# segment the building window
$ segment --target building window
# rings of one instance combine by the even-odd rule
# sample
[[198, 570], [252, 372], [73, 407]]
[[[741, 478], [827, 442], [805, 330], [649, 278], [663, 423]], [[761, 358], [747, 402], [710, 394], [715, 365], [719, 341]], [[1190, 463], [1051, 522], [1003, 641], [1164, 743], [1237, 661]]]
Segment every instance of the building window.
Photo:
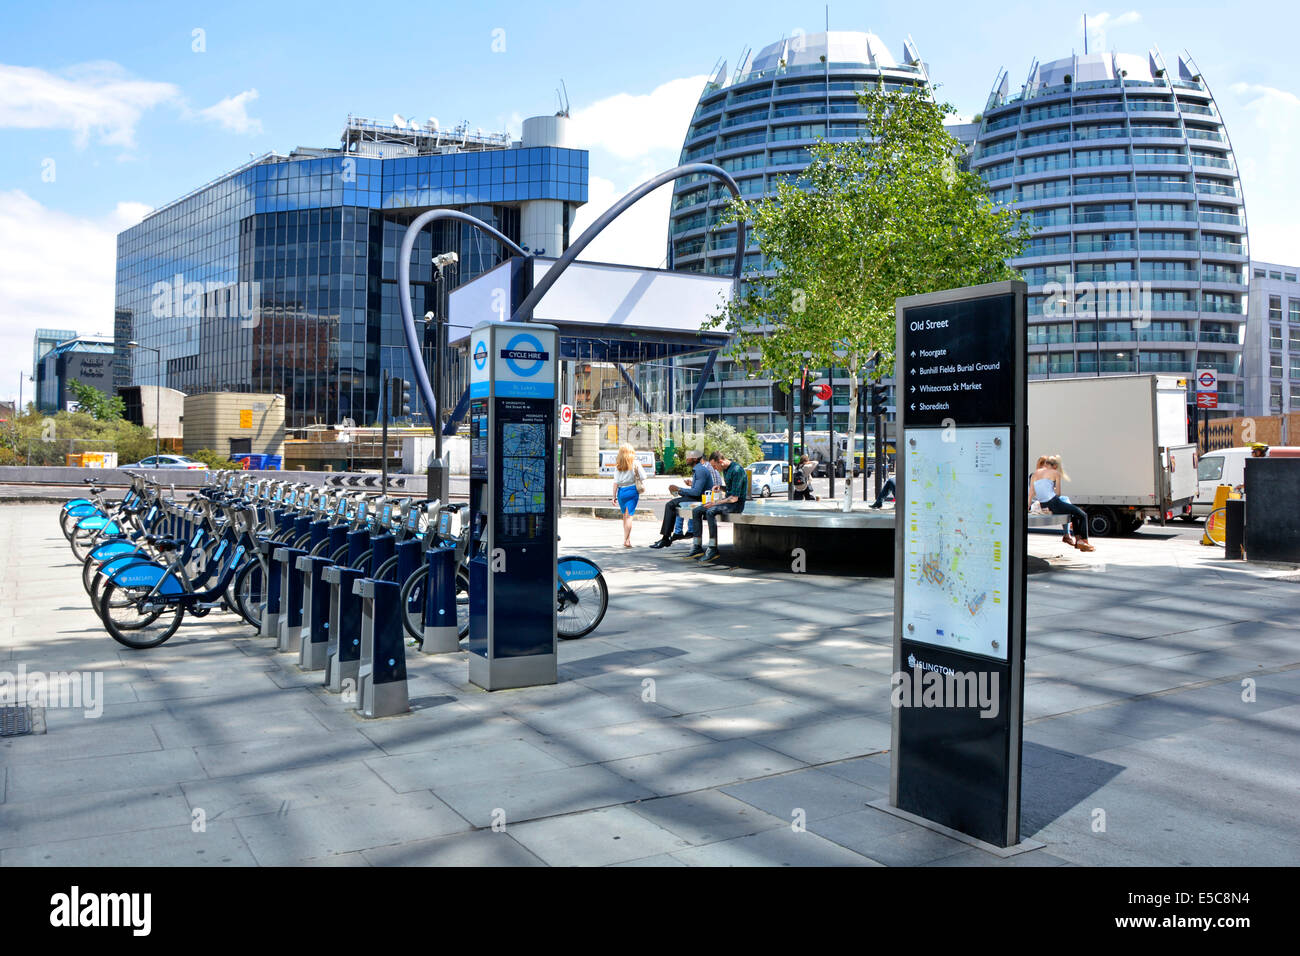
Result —
[[1300, 299], [1289, 299], [1288, 303], [1289, 309], [1289, 323], [1300, 325]]
[[1282, 349], [1282, 343], [1281, 326], [1270, 326], [1269, 333], [1269, 349]]
[[1282, 410], [1282, 389], [1281, 385], [1273, 385], [1270, 389], [1270, 414], [1280, 414]]
[[1280, 353], [1270, 353], [1270, 378], [1280, 379], [1282, 376], [1282, 359]]
[[1270, 321], [1281, 321], [1282, 313], [1281, 296], [1275, 295], [1269, 296], [1269, 317]]

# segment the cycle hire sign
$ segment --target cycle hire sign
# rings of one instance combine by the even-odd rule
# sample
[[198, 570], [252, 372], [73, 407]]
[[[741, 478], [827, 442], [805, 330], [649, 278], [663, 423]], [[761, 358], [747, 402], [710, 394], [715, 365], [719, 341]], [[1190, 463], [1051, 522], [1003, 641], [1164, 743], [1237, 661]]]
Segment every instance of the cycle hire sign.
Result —
[[497, 354], [490, 357], [495, 365], [495, 396], [501, 397], [554, 398], [554, 389], [557, 342], [554, 331], [536, 329], [505, 336], [497, 335]]

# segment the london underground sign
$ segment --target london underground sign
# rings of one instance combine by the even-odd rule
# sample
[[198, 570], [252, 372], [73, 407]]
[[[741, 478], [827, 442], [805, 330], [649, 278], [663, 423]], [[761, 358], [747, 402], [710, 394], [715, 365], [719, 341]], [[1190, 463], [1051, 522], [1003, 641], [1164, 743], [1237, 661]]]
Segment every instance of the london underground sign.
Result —
[[1217, 370], [1210, 368], [1197, 370], [1196, 379], [1196, 406], [1200, 409], [1217, 409]]

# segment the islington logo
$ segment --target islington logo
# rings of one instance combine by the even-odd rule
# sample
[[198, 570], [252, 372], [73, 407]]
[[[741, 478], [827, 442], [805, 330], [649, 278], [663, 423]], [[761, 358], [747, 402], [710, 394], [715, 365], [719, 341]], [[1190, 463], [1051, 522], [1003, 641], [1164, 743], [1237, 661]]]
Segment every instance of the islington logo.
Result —
[[909, 654], [907, 661], [910, 672], [896, 672], [891, 677], [891, 705], [896, 708], [913, 707], [936, 708], [979, 708], [981, 718], [995, 718], [999, 712], [999, 689], [997, 675], [989, 671], [965, 672], [919, 660], [914, 654]]
[[481, 371], [485, 367], [488, 355], [485, 344], [481, 341], [475, 343], [475, 348], [473, 354], [473, 358], [476, 368]]

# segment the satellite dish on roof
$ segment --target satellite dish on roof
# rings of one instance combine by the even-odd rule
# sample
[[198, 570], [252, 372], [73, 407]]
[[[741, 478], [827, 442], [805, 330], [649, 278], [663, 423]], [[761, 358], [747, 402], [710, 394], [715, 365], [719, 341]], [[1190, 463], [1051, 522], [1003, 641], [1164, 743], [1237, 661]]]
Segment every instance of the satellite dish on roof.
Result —
[[400, 114], [394, 113], [392, 118], [395, 127], [400, 128], [406, 127], [408, 120]]
[[439, 131], [439, 123], [436, 117], [429, 117], [426, 125], [431, 131]]

